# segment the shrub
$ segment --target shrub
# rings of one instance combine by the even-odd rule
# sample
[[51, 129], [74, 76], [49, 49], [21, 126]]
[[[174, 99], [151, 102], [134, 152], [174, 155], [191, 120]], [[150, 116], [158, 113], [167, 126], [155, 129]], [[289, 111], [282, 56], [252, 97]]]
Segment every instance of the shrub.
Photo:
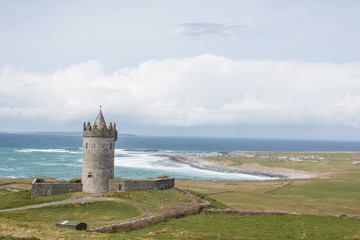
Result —
[[82, 179], [80, 178], [74, 178], [70, 180], [69, 179], [68, 183], [82, 183]]

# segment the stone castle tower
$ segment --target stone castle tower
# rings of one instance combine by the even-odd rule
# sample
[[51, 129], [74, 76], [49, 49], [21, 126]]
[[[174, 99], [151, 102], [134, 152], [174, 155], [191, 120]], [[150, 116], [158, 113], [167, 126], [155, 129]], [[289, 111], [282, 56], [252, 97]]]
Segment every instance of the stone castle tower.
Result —
[[114, 164], [115, 146], [115, 142], [117, 139], [117, 135], [116, 124], [112, 125], [112, 122], [107, 128], [101, 109], [92, 127], [89, 121], [86, 125], [84, 121], [83, 132], [83, 159], [82, 174], [83, 192], [94, 193], [104, 193], [109, 191], [109, 179], [114, 179]]

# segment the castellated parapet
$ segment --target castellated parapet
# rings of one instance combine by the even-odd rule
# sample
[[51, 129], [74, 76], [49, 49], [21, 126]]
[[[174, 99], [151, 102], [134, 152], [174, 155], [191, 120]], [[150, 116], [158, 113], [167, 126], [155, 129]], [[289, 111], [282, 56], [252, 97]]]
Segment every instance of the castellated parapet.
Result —
[[106, 193], [109, 189], [109, 179], [114, 179], [114, 167], [115, 145], [117, 138], [116, 124], [110, 123], [108, 127], [106, 124], [101, 109], [92, 127], [90, 123], [84, 123], [83, 130], [83, 159], [82, 174], [83, 192], [94, 193]]

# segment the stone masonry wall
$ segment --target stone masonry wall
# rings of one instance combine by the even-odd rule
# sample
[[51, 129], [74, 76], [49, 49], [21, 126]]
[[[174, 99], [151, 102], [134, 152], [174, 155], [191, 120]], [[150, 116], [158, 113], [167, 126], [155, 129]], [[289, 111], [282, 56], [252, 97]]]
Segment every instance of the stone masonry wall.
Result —
[[108, 192], [109, 186], [109, 179], [112, 179], [114, 176], [114, 160], [115, 142], [115, 138], [106, 138], [84, 137], [83, 140], [83, 160], [82, 173], [83, 191], [90, 193], [103, 193]]
[[32, 197], [46, 196], [60, 194], [72, 192], [81, 192], [82, 190], [82, 184], [80, 183], [33, 183], [32, 186]]
[[155, 190], [165, 189], [169, 188], [173, 188], [175, 185], [175, 178], [169, 178], [167, 179], [159, 179], [155, 180]]
[[175, 184], [175, 178], [165, 178], [163, 179], [142, 179], [138, 180], [134, 179], [110, 179], [109, 182], [109, 192], [125, 192], [131, 191], [152, 190], [158, 190], [162, 189], [173, 188]]

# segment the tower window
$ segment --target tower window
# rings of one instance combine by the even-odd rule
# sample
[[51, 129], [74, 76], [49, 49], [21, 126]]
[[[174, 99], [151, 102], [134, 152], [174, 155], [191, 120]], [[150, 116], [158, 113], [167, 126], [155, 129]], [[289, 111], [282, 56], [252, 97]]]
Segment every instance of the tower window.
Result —
[[86, 143], [86, 149], [88, 149], [88, 143]]
[[112, 143], [110, 143], [110, 149], [112, 149]]
[[95, 145], [94, 143], [94, 147], [95, 149]]
[[88, 178], [92, 178], [93, 176], [92, 172], [88, 172]]

